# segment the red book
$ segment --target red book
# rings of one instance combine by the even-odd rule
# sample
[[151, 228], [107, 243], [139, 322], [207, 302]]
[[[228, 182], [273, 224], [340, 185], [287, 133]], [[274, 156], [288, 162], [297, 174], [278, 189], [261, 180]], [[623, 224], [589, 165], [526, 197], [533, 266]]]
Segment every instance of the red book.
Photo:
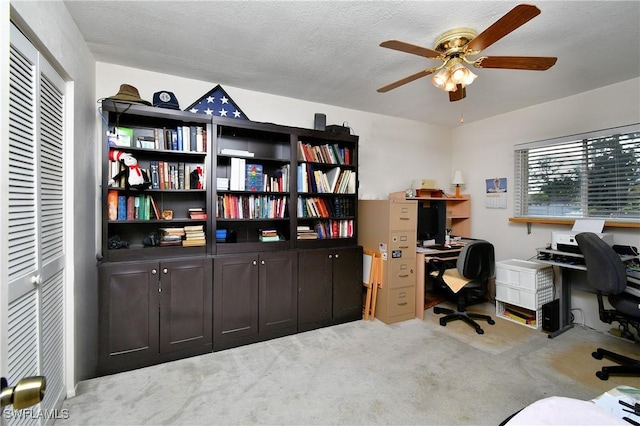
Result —
[[118, 198], [118, 192], [114, 190], [110, 190], [109, 192], [108, 190], [108, 197], [107, 201], [108, 207], [108, 219], [111, 220], [117, 220]]

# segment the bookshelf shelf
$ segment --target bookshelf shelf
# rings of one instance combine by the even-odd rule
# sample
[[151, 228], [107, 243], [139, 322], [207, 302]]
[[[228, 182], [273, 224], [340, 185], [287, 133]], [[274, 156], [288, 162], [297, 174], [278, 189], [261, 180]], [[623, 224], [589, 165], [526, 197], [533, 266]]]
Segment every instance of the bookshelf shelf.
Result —
[[[188, 218], [188, 209], [195, 208], [210, 212], [210, 203], [207, 188], [211, 187], [211, 173], [209, 164], [212, 129], [210, 117], [178, 111], [133, 104], [123, 104], [106, 99], [102, 105], [104, 142], [102, 179], [103, 203], [102, 255], [105, 261], [139, 260], [140, 254], [135, 250], [123, 251], [110, 248], [109, 243], [110, 239], [117, 236], [131, 247], [142, 246], [146, 238], [153, 234], [157, 243], [162, 237], [162, 227], [202, 224], [208, 242], [212, 240], [207, 220], [197, 220]], [[124, 178], [114, 183], [109, 182], [124, 166], [121, 162], [110, 160], [109, 152], [114, 149], [133, 156], [148, 180], [149, 186], [143, 189], [128, 188]], [[155, 252], [159, 257], [191, 255], [192, 251], [160, 250]], [[112, 135], [116, 133], [115, 128], [126, 129], [130, 139], [114, 140]], [[206, 247], [196, 252], [205, 254], [212, 249]], [[154, 246], [146, 247], [145, 258], [149, 257], [148, 250]], [[175, 141], [169, 142], [169, 135], [175, 135]], [[178, 131], [182, 142], [177, 145]], [[151, 146], [141, 147], [142, 142]], [[173, 215], [173, 220], [164, 219]]]

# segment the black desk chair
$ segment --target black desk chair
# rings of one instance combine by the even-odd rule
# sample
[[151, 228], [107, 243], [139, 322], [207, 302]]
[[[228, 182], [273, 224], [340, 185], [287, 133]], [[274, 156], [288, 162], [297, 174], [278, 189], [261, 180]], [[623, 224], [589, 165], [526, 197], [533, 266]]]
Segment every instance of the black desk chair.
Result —
[[478, 334], [483, 334], [485, 330], [474, 320], [485, 320], [491, 325], [496, 323], [489, 315], [467, 312], [467, 306], [486, 301], [486, 297], [489, 279], [494, 276], [495, 258], [493, 245], [487, 241], [477, 240], [466, 245], [461, 252], [456, 263], [456, 269], [447, 269], [448, 265], [444, 262], [433, 259], [430, 263], [434, 266], [439, 268], [439, 273], [435, 279], [447, 293], [457, 304], [457, 311], [437, 306], [433, 308], [435, 314], [446, 314], [439, 321], [441, 326], [445, 326], [449, 321], [462, 320], [474, 328]]
[[[640, 336], [640, 298], [624, 292], [627, 284], [626, 268], [617, 253], [594, 233], [586, 232], [576, 235], [576, 240], [581, 251], [585, 258], [588, 284], [596, 290], [600, 320], [610, 325], [614, 320], [620, 324], [622, 336], [631, 340], [636, 340], [629, 327], [634, 327]], [[601, 371], [596, 372], [596, 376], [602, 380], [607, 380], [610, 375], [623, 375], [640, 376], [640, 361], [617, 354], [604, 349], [599, 348], [591, 355], [597, 359], [607, 358], [622, 365], [602, 367]], [[605, 294], [613, 309], [605, 309], [603, 299]]]

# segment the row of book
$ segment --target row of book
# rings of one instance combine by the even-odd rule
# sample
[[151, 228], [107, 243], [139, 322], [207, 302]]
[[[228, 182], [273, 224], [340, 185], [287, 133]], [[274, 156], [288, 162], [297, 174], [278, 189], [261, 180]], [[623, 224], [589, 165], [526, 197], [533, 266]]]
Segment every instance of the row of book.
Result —
[[[317, 239], [351, 238], [353, 237], [353, 220], [347, 220], [343, 219], [339, 220], [335, 219], [333, 220], [326, 220], [314, 221], [313, 228], [309, 227], [317, 234]], [[301, 238], [301, 232], [304, 228], [304, 224], [298, 227], [298, 239], [314, 239], [313, 236], [304, 236]], [[302, 232], [303, 235], [306, 232]]]
[[285, 196], [265, 195], [241, 195], [226, 194], [217, 196], [216, 209], [216, 217], [224, 219], [254, 219], [267, 218], [272, 219], [279, 218], [283, 218], [287, 216], [287, 200]]
[[[156, 189], [182, 190], [189, 189], [205, 189], [205, 177], [203, 164], [193, 164], [181, 162], [169, 162], [152, 160], [148, 162], [148, 168], [141, 164], [141, 169], [149, 178], [151, 184], [151, 188]], [[126, 166], [120, 162], [110, 160], [109, 163], [110, 176], [115, 176]], [[126, 188], [125, 176], [113, 183], [112, 187]]]
[[299, 197], [297, 203], [297, 217], [301, 218], [316, 217], [339, 217], [354, 216], [353, 211], [353, 200], [346, 198], [335, 198], [331, 199], [316, 197]]
[[165, 127], [161, 128], [138, 128], [118, 127], [108, 134], [108, 138], [110, 146], [128, 147], [161, 150], [204, 153], [207, 149], [207, 135], [206, 128], [199, 126], [179, 126], [174, 129]]
[[308, 163], [298, 164], [297, 187], [298, 192], [325, 193], [343, 193], [354, 194], [356, 189], [356, 172], [352, 170], [344, 170], [339, 167], [332, 168], [326, 171], [315, 169], [312, 164]]
[[192, 164], [180, 162], [150, 161], [150, 173], [151, 187], [154, 189], [177, 189], [181, 190], [190, 189], [205, 189], [204, 164]]
[[129, 195], [119, 194], [119, 192], [114, 190], [110, 190], [107, 197], [108, 211], [108, 220], [113, 221], [144, 220], [159, 219], [160, 215], [157, 204], [152, 196], [143, 194], [137, 195]]
[[298, 160], [303, 161], [331, 164], [352, 165], [352, 149], [344, 147], [341, 147], [337, 144], [331, 144], [313, 145], [309, 143], [303, 143], [302, 141], [298, 141]]
[[262, 164], [249, 163], [243, 158], [232, 157], [230, 160], [230, 167], [228, 181], [228, 188], [218, 184], [217, 190], [227, 190], [261, 192], [289, 192], [289, 187], [290, 169], [288, 164], [282, 166], [275, 170], [272, 176], [266, 173]]

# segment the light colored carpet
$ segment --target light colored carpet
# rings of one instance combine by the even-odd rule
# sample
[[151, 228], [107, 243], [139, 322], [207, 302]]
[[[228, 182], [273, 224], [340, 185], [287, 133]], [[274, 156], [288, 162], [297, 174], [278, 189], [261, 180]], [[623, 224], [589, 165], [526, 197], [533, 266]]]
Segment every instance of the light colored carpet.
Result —
[[[484, 324], [485, 334], [479, 335], [468, 325], [458, 322], [441, 327], [437, 317], [429, 308], [423, 321], [415, 319], [392, 325], [360, 321], [312, 331], [256, 344], [86, 381], [79, 384], [77, 396], [64, 402], [70, 418], [56, 421], [56, 425], [191, 424], [230, 424], [325, 425], [329, 424], [466, 425], [496, 425], [514, 412], [539, 399], [555, 395], [589, 400], [618, 385], [640, 386], [639, 378], [612, 377], [606, 383], [596, 378], [594, 372], [606, 362], [593, 359], [590, 354], [598, 345], [637, 356], [639, 346], [595, 331], [577, 327], [552, 340], [541, 332], [498, 318], [494, 326]], [[493, 313], [493, 305], [484, 307]]]

